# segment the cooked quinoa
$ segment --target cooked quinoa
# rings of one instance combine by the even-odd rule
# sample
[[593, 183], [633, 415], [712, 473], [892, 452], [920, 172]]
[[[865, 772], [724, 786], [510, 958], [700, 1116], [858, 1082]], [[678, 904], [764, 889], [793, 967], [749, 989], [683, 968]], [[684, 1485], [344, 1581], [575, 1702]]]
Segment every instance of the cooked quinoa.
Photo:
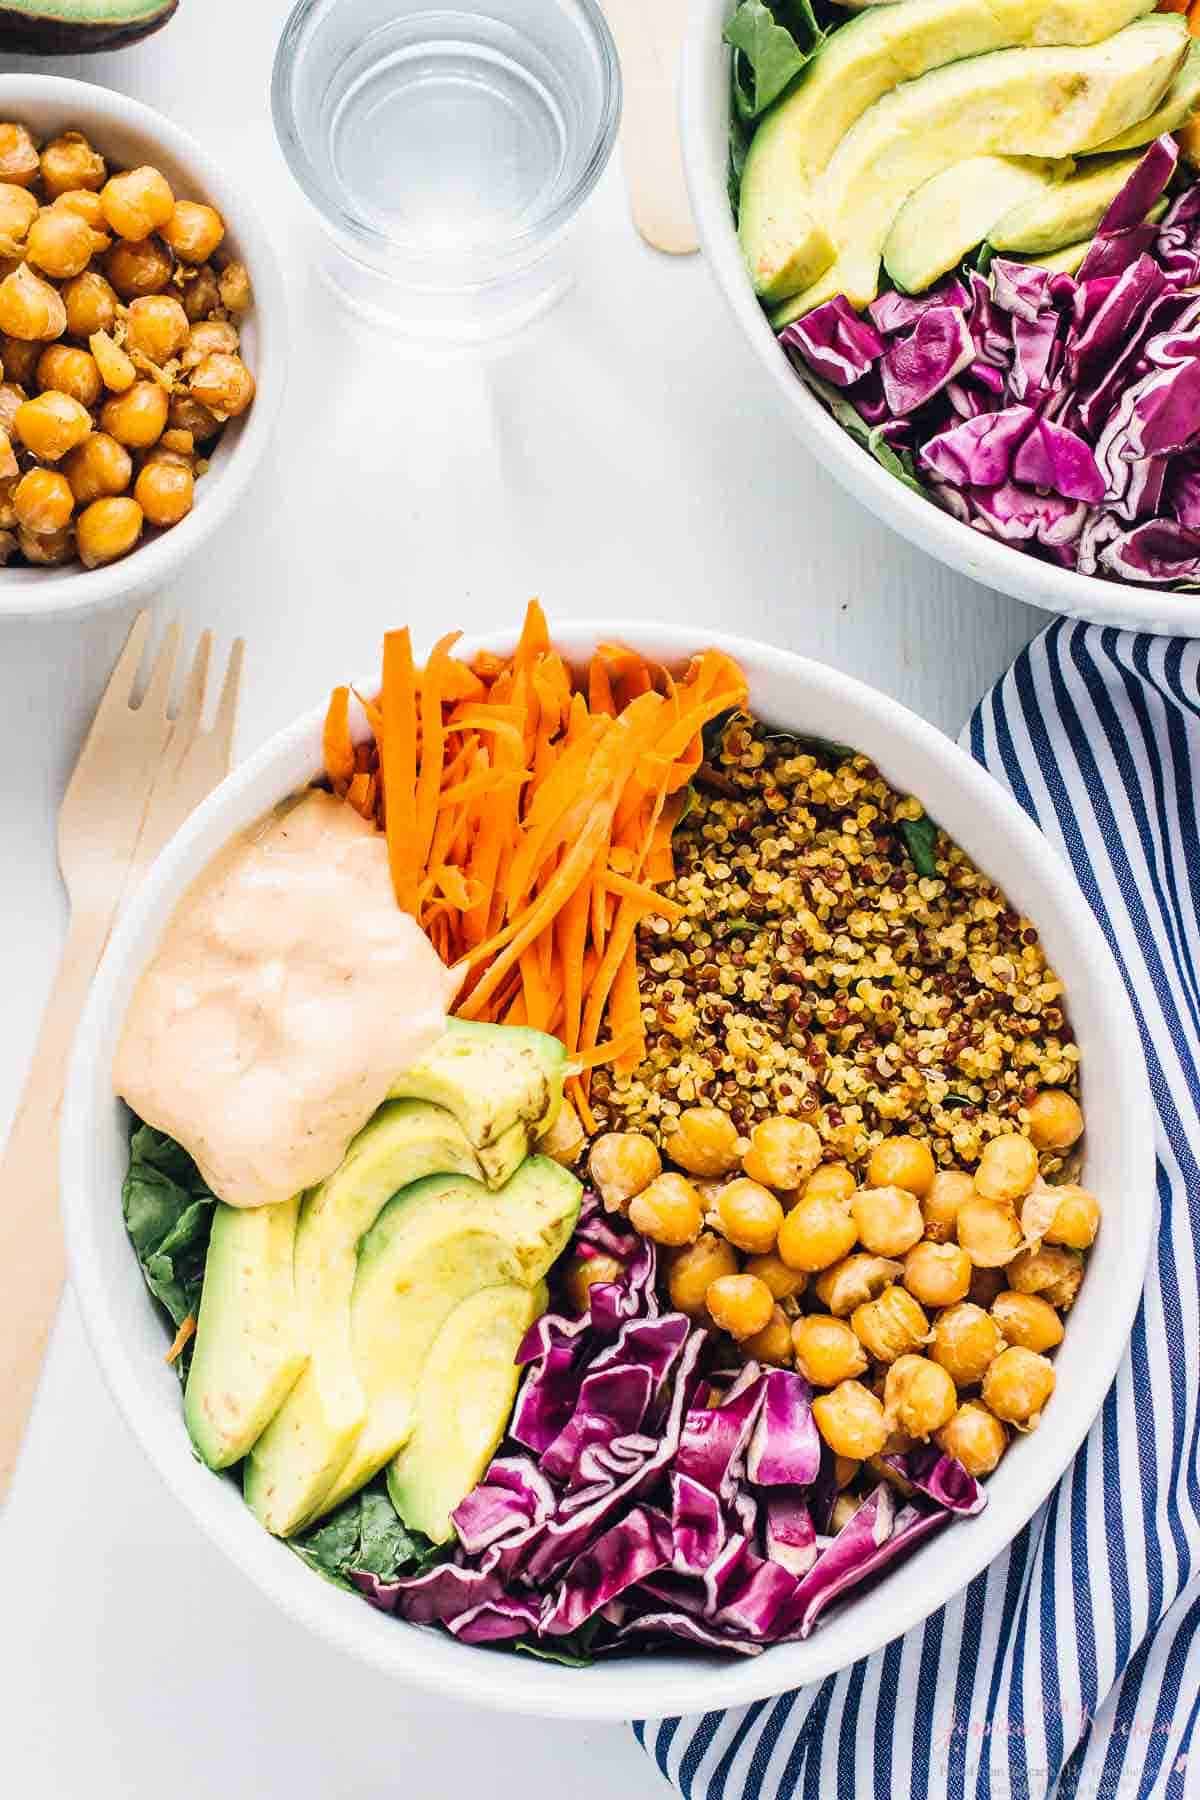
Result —
[[[676, 925], [652, 916], [641, 926], [638, 947], [648, 1052], [631, 1077], [597, 1071], [591, 1099], [599, 1128], [636, 1129], [657, 1137], [686, 1106], [709, 1103], [727, 1110], [741, 1133], [772, 1113], [792, 1114], [816, 1124], [832, 1155], [857, 1164], [888, 1133], [927, 1137], [939, 1165], [974, 1165], [989, 1138], [1026, 1127], [1028, 1105], [1045, 1086], [1077, 1092], [1079, 1053], [1064, 1011], [1063, 984], [1048, 966], [1035, 928], [924, 814], [920, 801], [893, 790], [866, 756], [777, 733], [739, 715], [726, 724], [697, 777], [695, 802], [675, 833], [676, 880], [662, 890], [687, 913]], [[931, 855], [936, 874], [919, 873], [905, 830], [920, 861]], [[1048, 1177], [1063, 1165], [1043, 1158]]]

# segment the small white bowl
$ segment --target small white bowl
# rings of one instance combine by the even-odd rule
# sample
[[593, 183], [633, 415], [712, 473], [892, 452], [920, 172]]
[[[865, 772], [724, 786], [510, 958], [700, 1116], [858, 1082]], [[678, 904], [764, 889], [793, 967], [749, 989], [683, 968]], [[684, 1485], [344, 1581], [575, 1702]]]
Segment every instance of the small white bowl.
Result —
[[270, 439], [283, 392], [287, 349], [286, 309], [282, 277], [269, 239], [248, 197], [254, 181], [225, 172], [189, 134], [147, 105], [87, 82], [44, 74], [0, 74], [0, 118], [25, 124], [39, 142], [69, 128], [83, 131], [112, 165], [130, 167], [147, 162], [161, 168], [179, 197], [208, 201], [222, 214], [227, 228], [223, 246], [246, 264], [255, 297], [241, 328], [245, 358], [256, 380], [256, 395], [249, 410], [222, 430], [207, 473], [197, 482], [194, 510], [177, 526], [150, 536], [125, 558], [89, 572], [76, 562], [60, 568], [9, 568], [0, 570], [0, 616], [30, 618], [86, 612], [159, 587], [223, 524], [247, 486]]
[[[463, 1700], [530, 1714], [613, 1719], [674, 1714], [743, 1703], [821, 1678], [885, 1644], [945, 1602], [1006, 1546], [1058, 1480], [1098, 1412], [1123, 1352], [1141, 1290], [1152, 1233], [1154, 1194], [1153, 1128], [1149, 1091], [1136, 1028], [1116, 966], [1071, 873], [1004, 789], [941, 733], [883, 695], [817, 663], [755, 643], [703, 634], [743, 663], [756, 713], [779, 726], [852, 744], [872, 758], [895, 786], [920, 796], [933, 815], [1039, 927], [1048, 956], [1063, 978], [1083, 1061], [1087, 1120], [1085, 1181], [1100, 1194], [1104, 1221], [1057, 1360], [1058, 1386], [1042, 1429], [1015, 1443], [987, 1485], [988, 1506], [977, 1518], [953, 1524], [869, 1594], [850, 1603], [806, 1640], [745, 1661], [699, 1661], [670, 1653], [602, 1663], [582, 1671], [460, 1644], [444, 1634], [408, 1625], [323, 1582], [256, 1522], [231, 1481], [211, 1475], [194, 1460], [182, 1418], [179, 1382], [163, 1362], [164, 1324], [147, 1293], [123, 1224], [119, 1193], [128, 1158], [128, 1116], [113, 1098], [110, 1075], [116, 1038], [135, 981], [183, 889], [229, 838], [319, 772], [323, 707], [276, 736], [222, 785], [165, 851], [111, 941], [78, 1036], [62, 1123], [62, 1192], [72, 1279], [97, 1359], [134, 1433], [178, 1500], [254, 1582], [303, 1626], [396, 1678]], [[574, 662], [582, 662], [599, 639], [624, 639], [654, 660], [678, 665], [701, 644], [696, 634], [678, 626], [607, 621], [563, 626], [554, 639]], [[466, 647], [511, 650], [510, 634]]]
[[1200, 592], [1175, 592], [1100, 579], [1054, 566], [965, 525], [891, 476], [839, 426], [794, 371], [752, 289], [735, 230], [727, 191], [730, 109], [730, 52], [722, 41], [722, 30], [733, 9], [732, 0], [694, 0], [685, 49], [681, 96], [683, 155], [698, 233], [719, 286], [741, 330], [760, 361], [796, 435], [837, 480], [877, 516], [923, 550], [973, 580], [1050, 611], [1129, 629], [1172, 635], [1200, 637]]

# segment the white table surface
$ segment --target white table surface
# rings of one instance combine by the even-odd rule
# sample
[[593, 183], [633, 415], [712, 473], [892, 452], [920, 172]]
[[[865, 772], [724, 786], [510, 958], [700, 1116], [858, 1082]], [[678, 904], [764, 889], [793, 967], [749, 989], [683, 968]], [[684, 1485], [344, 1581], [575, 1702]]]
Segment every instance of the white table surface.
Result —
[[[289, 393], [274, 453], [236, 520], [158, 608], [250, 644], [240, 748], [247, 751], [340, 679], [373, 665], [383, 627], [408, 620], [423, 641], [450, 620], [475, 628], [513, 619], [533, 591], [555, 616], [642, 614], [730, 628], [818, 656], [891, 692], [951, 733], [1043, 619], [940, 568], [860, 511], [788, 434], [699, 259], [672, 262], [644, 248], [629, 225], [619, 167], [610, 168], [579, 229], [582, 280], [553, 314], [502, 353], [447, 362], [348, 325], [309, 273], [307, 217], [274, 145], [266, 95], [282, 0], [185, 0], [169, 28], [136, 48], [52, 66], [133, 93], [183, 122], [251, 183], [288, 269], [293, 337]], [[0, 1528], [3, 1789], [28, 1800], [365, 1799], [407, 1790], [433, 1800], [494, 1791], [496, 1773], [526, 1800], [652, 1795], [660, 1781], [625, 1728], [538, 1724], [470, 1712], [390, 1684], [295, 1633], [175, 1508], [128, 1435], [94, 1369], [70, 1298], [59, 1321], [22, 1466]], [[131, 616], [127, 607], [84, 623], [0, 624], [0, 918], [0, 1132], [15, 1104], [60, 940], [64, 915], [54, 856], [55, 809], [79, 742]]]

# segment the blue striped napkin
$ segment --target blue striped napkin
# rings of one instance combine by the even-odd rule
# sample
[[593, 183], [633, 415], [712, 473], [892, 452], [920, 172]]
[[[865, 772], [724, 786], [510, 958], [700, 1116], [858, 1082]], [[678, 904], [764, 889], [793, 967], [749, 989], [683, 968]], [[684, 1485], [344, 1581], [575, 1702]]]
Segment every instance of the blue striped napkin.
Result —
[[949, 1606], [885, 1649], [822, 1683], [735, 1711], [636, 1723], [634, 1730], [663, 1773], [690, 1800], [909, 1800], [1030, 1800], [1048, 1795], [1179, 1800], [1200, 1792], [1200, 1475], [1200, 845], [1196, 787], [1200, 764], [1200, 645], [1063, 621], [1041, 634], [978, 707], [964, 736], [969, 748], [1067, 854], [1122, 969], [1142, 1034], [1157, 1113], [1159, 1234], [1132, 1340], [1101, 1414], [1063, 1481], [1010, 1547]]

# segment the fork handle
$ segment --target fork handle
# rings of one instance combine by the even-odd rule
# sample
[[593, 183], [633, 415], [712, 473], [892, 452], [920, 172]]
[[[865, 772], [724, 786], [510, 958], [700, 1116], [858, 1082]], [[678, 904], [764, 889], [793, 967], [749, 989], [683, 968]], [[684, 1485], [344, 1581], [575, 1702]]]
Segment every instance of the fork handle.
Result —
[[66, 1070], [76, 1027], [111, 926], [111, 918], [78, 912], [72, 919], [57, 976], [44, 1015], [35, 1054], [0, 1164], [0, 1505], [8, 1493], [32, 1405], [63, 1282], [65, 1259], [59, 1199], [59, 1120]]

